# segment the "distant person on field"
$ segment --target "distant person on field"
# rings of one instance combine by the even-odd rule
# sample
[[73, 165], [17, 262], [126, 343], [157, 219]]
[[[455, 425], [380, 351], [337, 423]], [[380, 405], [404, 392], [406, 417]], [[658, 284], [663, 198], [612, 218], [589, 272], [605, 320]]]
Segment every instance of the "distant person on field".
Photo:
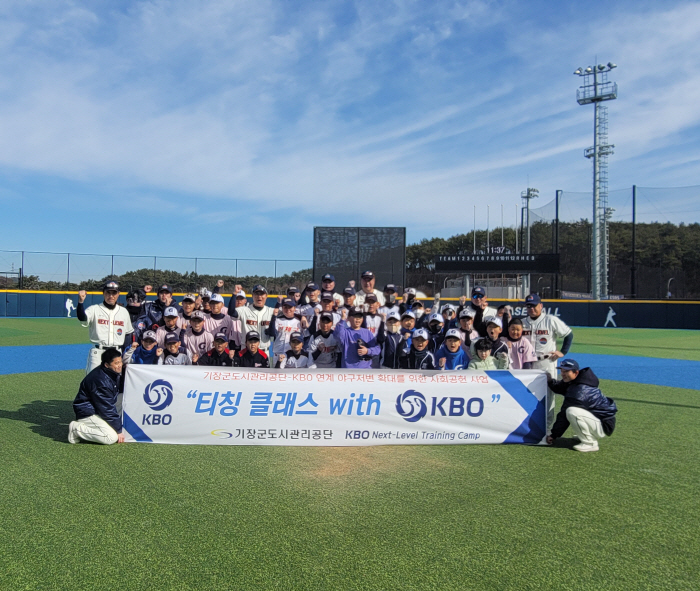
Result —
[[550, 379], [548, 385], [553, 392], [564, 395], [564, 401], [551, 431], [551, 435], [547, 437], [547, 443], [551, 445], [555, 440], [563, 435], [569, 425], [581, 443], [573, 446], [579, 452], [593, 452], [599, 449], [598, 440], [611, 435], [615, 429], [617, 408], [614, 400], [604, 396], [599, 388], [599, 381], [590, 367], [581, 369], [574, 359], [563, 359], [559, 365], [562, 379], [558, 381]]
[[73, 301], [71, 298], [67, 298], [65, 304], [65, 306], [67, 310], [67, 317], [70, 318], [71, 311], [76, 309], [74, 306]]
[[78, 393], [73, 402], [73, 408], [77, 419], [69, 424], [68, 442], [74, 444], [82, 441], [104, 444], [122, 443], [124, 439], [122, 428], [121, 414], [117, 407], [117, 403], [122, 367], [122, 358], [120, 352], [114, 348], [107, 348], [100, 356], [101, 364], [90, 372], [81, 382]]
[[105, 284], [103, 291], [104, 302], [84, 308], [84, 304], [87, 294], [85, 290], [79, 291], [79, 303], [75, 313], [82, 326], [89, 328], [89, 336], [94, 348], [89, 351], [86, 369], [86, 375], [94, 369], [101, 366], [101, 355], [107, 348], [117, 348], [121, 352], [126, 344], [130, 347], [134, 331], [128, 311], [117, 303], [119, 296], [119, 286], [115, 281], [110, 281]]

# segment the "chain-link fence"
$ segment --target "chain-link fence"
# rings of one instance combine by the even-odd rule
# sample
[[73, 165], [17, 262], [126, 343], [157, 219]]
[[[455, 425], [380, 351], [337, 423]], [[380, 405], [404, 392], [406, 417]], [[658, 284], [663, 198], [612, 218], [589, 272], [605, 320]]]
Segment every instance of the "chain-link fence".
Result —
[[[675, 298], [700, 298], [700, 226], [696, 221], [700, 212], [700, 186], [674, 188], [632, 187], [628, 189], [610, 191], [608, 195], [609, 263], [608, 283], [610, 296], [644, 299]], [[530, 210], [532, 252], [560, 252], [561, 273], [554, 281], [557, 290], [564, 296], [589, 294], [591, 290], [591, 246], [592, 192], [559, 192], [557, 217], [557, 198]]]
[[107, 279], [119, 280], [124, 290], [167, 282], [177, 291], [193, 291], [202, 287], [212, 288], [218, 279], [224, 279], [229, 286], [239, 283], [249, 290], [256, 283], [266, 284], [269, 289], [282, 289], [292, 285], [300, 286], [311, 279], [312, 260], [198, 258], [145, 256], [109, 255], [23, 251], [0, 251], [0, 289], [29, 289], [56, 290], [99, 289]]

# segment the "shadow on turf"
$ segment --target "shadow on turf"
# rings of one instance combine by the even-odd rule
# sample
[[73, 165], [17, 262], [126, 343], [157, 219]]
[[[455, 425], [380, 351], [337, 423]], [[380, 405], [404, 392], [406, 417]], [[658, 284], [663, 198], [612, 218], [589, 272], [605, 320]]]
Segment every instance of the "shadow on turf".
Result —
[[67, 437], [69, 423], [75, 419], [71, 401], [61, 400], [49, 400], [47, 401], [34, 401], [24, 405], [17, 411], [0, 410], [0, 418], [20, 421], [31, 424], [30, 428], [33, 432], [45, 437], [68, 444]]
[[615, 397], [615, 401], [621, 401], [639, 403], [645, 404], [666, 406], [673, 407], [687, 408], [700, 409], [700, 406], [681, 404], [662, 402], [649, 401], [633, 399], [630, 399]]

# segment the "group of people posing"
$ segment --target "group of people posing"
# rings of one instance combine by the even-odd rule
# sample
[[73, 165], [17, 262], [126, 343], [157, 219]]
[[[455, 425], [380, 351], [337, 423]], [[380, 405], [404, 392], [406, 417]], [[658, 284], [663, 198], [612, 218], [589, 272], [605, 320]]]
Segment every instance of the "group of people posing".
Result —
[[[85, 292], [80, 292], [76, 313], [79, 320], [88, 327], [94, 347], [90, 352], [86, 372], [103, 367], [109, 357], [114, 374], [121, 374], [123, 364], [197, 365], [260, 368], [319, 368], [445, 370], [543, 369], [553, 382], [557, 377], [557, 360], [567, 354], [573, 338], [572, 330], [556, 316], [547, 314], [537, 293], [526, 297], [527, 317], [515, 319], [509, 306], [489, 307], [485, 288], [473, 287], [470, 300], [462, 296], [458, 306], [441, 303], [438, 295], [428, 310], [412, 288], [406, 288], [400, 296], [395, 285], [387, 284], [381, 291], [375, 287], [376, 279], [372, 271], [365, 271], [360, 278], [361, 290], [351, 285], [336, 293], [335, 278], [330, 273], [323, 276], [320, 286], [311, 281], [302, 290], [292, 286], [269, 307], [267, 289], [262, 284], [252, 287], [252, 303], [238, 284], [227, 306], [220, 292], [225, 286], [221, 280], [211, 292], [203, 288], [199, 294], [187, 294], [178, 304], [168, 284], [158, 287], [156, 301], [145, 301], [151, 286], [128, 293], [126, 308], [118, 305], [119, 287], [114, 281], [104, 285], [104, 302], [84, 309]], [[549, 408], [548, 425], [553, 423], [553, 401]], [[563, 339], [560, 351], [557, 347], [557, 339]]]

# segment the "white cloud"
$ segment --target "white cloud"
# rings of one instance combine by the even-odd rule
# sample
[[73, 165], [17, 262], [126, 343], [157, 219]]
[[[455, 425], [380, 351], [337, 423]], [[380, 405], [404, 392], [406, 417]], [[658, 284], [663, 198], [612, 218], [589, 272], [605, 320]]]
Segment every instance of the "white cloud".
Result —
[[[472, 2], [329, 3], [300, 12], [281, 2], [178, 2], [133, 2], [125, 11], [97, 10], [93, 4], [54, 2], [37, 12], [16, 3], [5, 7], [0, 43], [8, 57], [0, 67], [0, 166], [102, 185], [122, 186], [163, 196], [143, 200], [143, 206], [156, 210], [181, 198], [189, 204], [197, 194], [202, 205], [189, 212], [204, 225], [228, 220], [231, 216], [212, 217], [212, 203], [232, 202], [235, 209], [256, 202], [263, 213], [286, 211], [293, 201], [295, 224], [312, 224], [352, 203], [347, 220], [359, 219], [388, 202], [398, 204], [391, 219], [378, 219], [376, 223], [414, 224], [436, 233], [461, 224], [449, 215], [426, 216], [426, 212], [460, 211], [485, 198], [513, 207], [530, 174], [545, 196], [558, 188], [588, 188], [591, 165], [582, 159], [582, 149], [591, 143], [592, 112], [575, 105], [573, 68], [589, 64], [583, 56], [596, 51], [621, 65], [613, 72], [620, 85], [620, 98], [611, 105], [610, 141], [617, 145], [612, 178], [626, 179], [621, 170], [649, 173], [637, 165], [653, 150], [666, 147], [665, 159], [684, 168], [685, 178], [700, 172], [697, 143], [683, 153], [673, 149], [679, 135], [699, 125], [700, 78], [695, 67], [699, 60], [700, 7], [697, 3], [636, 13], [633, 3], [599, 21], [580, 19], [549, 29], [512, 5]], [[673, 172], [658, 171], [666, 183]]]

